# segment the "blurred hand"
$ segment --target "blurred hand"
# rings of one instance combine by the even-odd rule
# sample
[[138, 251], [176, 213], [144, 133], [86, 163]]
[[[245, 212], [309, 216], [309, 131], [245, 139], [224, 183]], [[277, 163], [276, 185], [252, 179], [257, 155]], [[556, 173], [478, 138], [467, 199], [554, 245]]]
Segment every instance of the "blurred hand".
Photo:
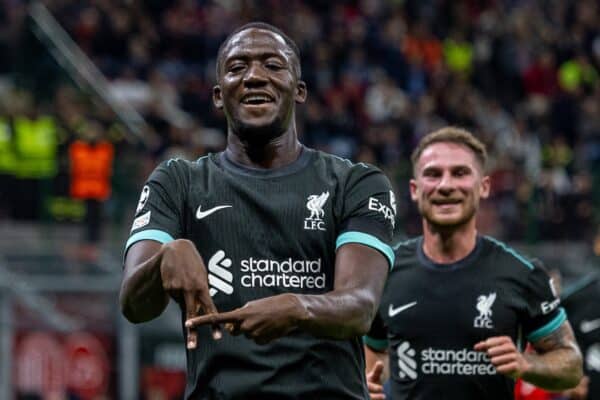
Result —
[[583, 400], [587, 399], [588, 392], [589, 388], [589, 376], [583, 376], [579, 383], [575, 388], [567, 390], [561, 393], [565, 398], [572, 400]]
[[[186, 319], [193, 318], [203, 314], [216, 314], [217, 310], [209, 294], [207, 271], [203, 260], [192, 241], [180, 239], [165, 244], [164, 250], [160, 266], [160, 271], [163, 287], [172, 297], [184, 304]], [[197, 345], [197, 331], [193, 328], [188, 328], [186, 334], [186, 344], [188, 349], [194, 349]], [[222, 335], [218, 327], [213, 324], [213, 338], [220, 339]]]
[[248, 338], [259, 344], [266, 344], [277, 338], [287, 335], [298, 327], [298, 323], [306, 314], [304, 308], [296, 296], [292, 294], [283, 294], [274, 296], [247, 302], [243, 307], [227, 312], [201, 316], [188, 319], [185, 324], [189, 329], [208, 324], [212, 325], [225, 324], [225, 328], [233, 335], [243, 334]]
[[490, 359], [490, 361], [495, 367], [498, 373], [506, 375], [516, 379], [521, 377], [530, 367], [529, 363], [522, 353], [518, 350], [511, 337], [507, 336], [499, 336], [495, 337], [491, 337], [474, 345], [474, 350], [485, 352]]
[[383, 390], [383, 386], [381, 381], [384, 368], [384, 364], [380, 361], [376, 361], [371, 370], [367, 372], [367, 382], [370, 398], [372, 400], [385, 400], [385, 395]]

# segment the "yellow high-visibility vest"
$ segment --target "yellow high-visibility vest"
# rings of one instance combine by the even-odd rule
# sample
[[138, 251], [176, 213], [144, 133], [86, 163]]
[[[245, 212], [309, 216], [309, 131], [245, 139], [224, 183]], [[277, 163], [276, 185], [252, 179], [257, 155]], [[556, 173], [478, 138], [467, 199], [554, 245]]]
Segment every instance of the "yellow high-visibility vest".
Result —
[[17, 158], [15, 175], [20, 178], [49, 178], [55, 176], [57, 172], [57, 157], [58, 135], [56, 123], [53, 117], [45, 115], [33, 120], [22, 116], [15, 118], [13, 123], [15, 136], [15, 145]]

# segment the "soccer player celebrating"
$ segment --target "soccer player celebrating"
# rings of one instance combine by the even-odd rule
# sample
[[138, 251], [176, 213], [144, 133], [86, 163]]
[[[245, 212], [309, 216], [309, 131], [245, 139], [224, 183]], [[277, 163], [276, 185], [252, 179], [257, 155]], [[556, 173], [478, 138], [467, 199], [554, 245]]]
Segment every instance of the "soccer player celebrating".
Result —
[[182, 309], [187, 347], [187, 374], [186, 399], [368, 399], [361, 339], [368, 330], [377, 308], [394, 254], [389, 244], [394, 226], [394, 199], [388, 179], [376, 168], [346, 160], [304, 147], [298, 140], [295, 122], [295, 104], [304, 103], [308, 92], [301, 76], [299, 52], [294, 42], [276, 27], [254, 22], [237, 29], [224, 41], [218, 52], [216, 70], [217, 83], [213, 90], [214, 105], [225, 112], [228, 127], [227, 148], [223, 153], [210, 154], [195, 161], [170, 160], [158, 166], [144, 186], [126, 249], [125, 268], [120, 297], [123, 314], [132, 322], [146, 321], [159, 316], [172, 297]]
[[[399, 244], [395, 249], [396, 261], [388, 279], [379, 310], [369, 333], [365, 338], [368, 378], [372, 400], [385, 398], [381, 384], [383, 366], [389, 362], [392, 399], [462, 399], [513, 399], [514, 378], [520, 378], [537, 386], [552, 390], [561, 390], [577, 385], [582, 374], [581, 357], [570, 326], [547, 273], [501, 242], [478, 234], [476, 227], [476, 214], [480, 200], [489, 196], [490, 178], [484, 174], [487, 154], [484, 145], [466, 130], [448, 127], [427, 135], [420, 141], [412, 156], [414, 177], [410, 182], [410, 193], [422, 216], [423, 236]], [[525, 339], [533, 344], [535, 354], [523, 354], [520, 349]]]

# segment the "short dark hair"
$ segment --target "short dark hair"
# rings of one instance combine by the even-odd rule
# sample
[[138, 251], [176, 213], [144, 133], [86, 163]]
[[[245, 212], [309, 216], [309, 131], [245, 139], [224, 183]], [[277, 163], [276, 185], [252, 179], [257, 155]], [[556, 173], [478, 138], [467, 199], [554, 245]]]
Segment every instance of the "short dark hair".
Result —
[[487, 153], [486, 146], [470, 132], [465, 129], [452, 126], [448, 126], [432, 132], [426, 135], [421, 139], [411, 155], [411, 159], [413, 166], [413, 174], [416, 175], [415, 172], [416, 165], [421, 155], [426, 148], [433, 144], [437, 143], [450, 142], [466, 146], [472, 151], [484, 171], [486, 170], [487, 158]]
[[280, 29], [270, 24], [263, 22], [251, 22], [239, 27], [229, 34], [221, 44], [217, 52], [216, 67], [216, 77], [218, 79], [222, 62], [223, 52], [233, 36], [242, 31], [253, 28], [270, 31], [282, 37], [285, 42], [295, 55], [296, 59], [293, 66], [296, 71], [297, 78], [300, 79], [301, 75], [300, 56], [300, 52], [299, 48], [293, 39], [292, 39]]

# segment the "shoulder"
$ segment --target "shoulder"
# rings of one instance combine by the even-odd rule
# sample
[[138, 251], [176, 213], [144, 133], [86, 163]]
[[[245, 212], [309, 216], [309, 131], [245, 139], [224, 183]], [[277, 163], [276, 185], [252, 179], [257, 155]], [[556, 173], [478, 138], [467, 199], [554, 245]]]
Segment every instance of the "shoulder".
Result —
[[499, 240], [489, 236], [482, 236], [482, 238], [484, 249], [484, 253], [494, 261], [494, 263], [510, 272], [527, 275], [533, 271], [544, 268], [541, 263], [533, 262], [531, 258], [518, 251], [507, 244]]
[[395, 262], [394, 267], [392, 271], [400, 271], [408, 269], [415, 265], [415, 262], [417, 258], [417, 253], [418, 247], [421, 242], [421, 236], [409, 239], [398, 242], [392, 246], [395, 254]]
[[361, 162], [356, 163], [348, 159], [318, 150], [309, 149], [315, 153], [315, 162], [333, 170], [335, 172], [342, 174], [359, 173], [357, 174], [382, 173], [380, 169], [373, 165], [367, 163]]
[[191, 174], [196, 174], [211, 167], [214, 163], [210, 162], [214, 154], [211, 154], [201, 157], [196, 160], [189, 160], [181, 158], [171, 158], [163, 161], [154, 169], [153, 175], [160, 174], [164, 174], [171, 177], [187, 177]]

